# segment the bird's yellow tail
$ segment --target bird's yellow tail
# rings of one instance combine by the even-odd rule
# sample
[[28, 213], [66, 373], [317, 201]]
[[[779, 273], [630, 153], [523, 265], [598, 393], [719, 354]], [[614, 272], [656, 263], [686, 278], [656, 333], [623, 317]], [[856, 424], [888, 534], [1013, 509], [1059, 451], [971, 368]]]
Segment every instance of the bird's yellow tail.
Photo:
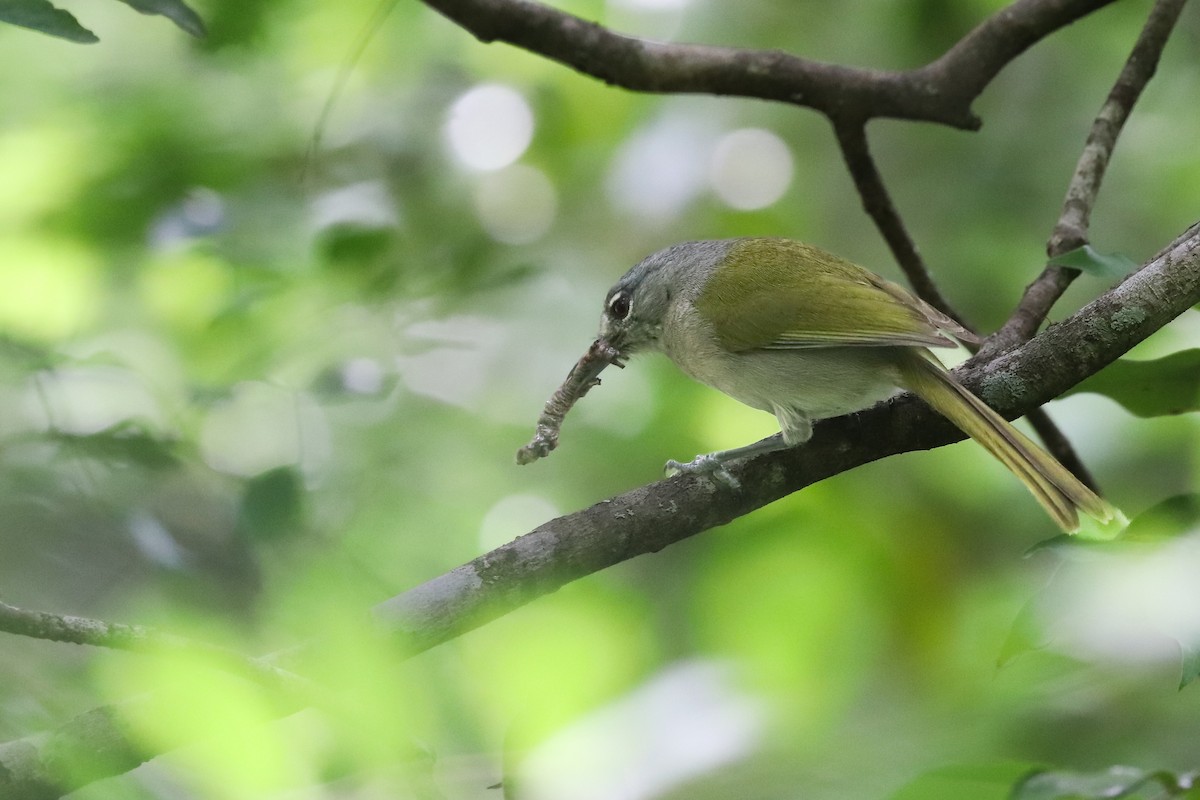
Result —
[[907, 388], [955, 424], [997, 458], [1025, 484], [1039, 502], [1064, 531], [1071, 533], [1079, 531], [1079, 510], [1103, 523], [1122, 518], [1121, 512], [1094, 493], [1056, 460], [1014, 427], [958, 382], [928, 350], [913, 348], [911, 358], [905, 359], [901, 366], [902, 377]]

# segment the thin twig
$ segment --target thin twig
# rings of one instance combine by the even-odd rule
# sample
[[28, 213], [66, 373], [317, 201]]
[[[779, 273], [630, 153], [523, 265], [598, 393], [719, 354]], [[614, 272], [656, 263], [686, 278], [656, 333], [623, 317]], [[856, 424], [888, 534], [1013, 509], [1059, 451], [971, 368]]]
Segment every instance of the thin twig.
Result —
[[1045, 408], [1036, 408], [1025, 415], [1030, 424], [1047, 450], [1081, 482], [1097, 494], [1102, 494], [1098, 481], [1080, 457], [1072, 444]]
[[357, 42], [339, 65], [332, 85], [318, 113], [303, 161], [300, 181], [302, 185], [307, 184], [311, 168], [315, 162], [333, 109], [345, 88], [356, 64], [360, 61], [374, 37], [399, 0], [380, 0], [360, 33]]
[[846, 165], [851, 175], [865, 210], [875, 223], [918, 297], [954, 319], [971, 331], [977, 333], [955, 310], [941, 292], [919, 253], [896, 208], [869, 149], [864, 120], [840, 118], [834, 122], [835, 134]]
[[592, 388], [600, 383], [598, 376], [608, 365], [624, 366], [624, 362], [619, 352], [604, 340], [596, 339], [586, 353], [570, 371], [561, 385], [546, 403], [536, 424], [535, 433], [531, 441], [517, 451], [516, 461], [523, 466], [546, 456], [557, 447], [561, 427], [567, 414], [576, 402]]
[[[1120, 133], [1133, 107], [1155, 72], [1163, 50], [1187, 0], [1157, 0], [1121, 72], [1094, 122], [1068, 188], [1061, 213], [1047, 245], [1047, 255], [1052, 258], [1088, 243], [1090, 216], [1096, 201], [1100, 186]], [[1015, 311], [1001, 328], [988, 339], [981, 351], [985, 358], [1015, 346], [1031, 337], [1046, 318], [1050, 310], [1078, 274], [1078, 269], [1048, 266], [1026, 289]]]
[[201, 657], [208, 663], [273, 688], [308, 691], [311, 685], [303, 678], [258, 659], [249, 658], [230, 649], [142, 626], [117, 623], [82, 617], [22, 609], [0, 601], [0, 631], [21, 636], [59, 642], [146, 653], [179, 654]]
[[762, 51], [689, 44], [670, 44], [622, 35], [599, 25], [531, 0], [422, 0], [484, 42], [503, 41], [541, 55], [613, 85], [634, 91], [665, 93], [698, 93], [768, 99], [811, 108], [832, 117], [849, 115], [864, 119], [884, 117], [929, 121], [974, 131], [982, 124], [970, 105], [1002, 68], [1039, 40], [1115, 0], [1018, 0], [985, 20], [941, 57], [920, 70], [894, 71], [855, 68], [802, 59], [780, 51]]

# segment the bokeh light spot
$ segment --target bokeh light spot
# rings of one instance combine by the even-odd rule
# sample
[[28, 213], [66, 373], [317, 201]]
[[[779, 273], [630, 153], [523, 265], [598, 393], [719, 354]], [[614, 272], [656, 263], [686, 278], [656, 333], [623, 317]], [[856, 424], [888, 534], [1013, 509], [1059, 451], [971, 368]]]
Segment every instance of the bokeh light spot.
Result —
[[521, 768], [522, 785], [531, 800], [556, 800], [567, 796], [577, 800], [648, 800], [665, 795], [697, 777], [750, 754], [758, 743], [768, 715], [761, 702], [736, 688], [734, 671], [725, 663], [696, 661], [674, 664], [624, 696], [573, 723], [536, 748]]
[[791, 153], [779, 137], [766, 130], [749, 128], [734, 131], [723, 137], [715, 148], [710, 165], [709, 179], [713, 190], [724, 203], [738, 210], [754, 210], [770, 206], [782, 197], [792, 180], [794, 169]]
[[350, 359], [343, 364], [341, 370], [341, 377], [343, 385], [347, 390], [357, 394], [374, 395], [381, 391], [384, 381], [384, 374], [382, 366], [375, 359], [363, 357], [356, 357]]
[[496, 84], [484, 84], [474, 88], [458, 98], [452, 105], [446, 122], [445, 133], [452, 151], [459, 161], [470, 168], [487, 171], [499, 169], [512, 164], [525, 152], [532, 139], [534, 120], [532, 110], [522, 95], [512, 88]]
[[233, 279], [227, 265], [218, 259], [197, 251], [185, 251], [150, 263], [140, 276], [138, 287], [142, 301], [153, 314], [164, 321], [185, 329], [199, 329], [211, 322], [227, 302], [233, 287]]
[[38, 374], [28, 388], [25, 403], [26, 416], [40, 427], [82, 435], [93, 434], [131, 419], [158, 428], [165, 426], [166, 421], [160, 407], [137, 374], [124, 368], [101, 364], [88, 364], [75, 366], [63, 366]]
[[22, 337], [53, 341], [77, 333], [94, 318], [101, 295], [99, 272], [100, 266], [92, 253], [76, 245], [62, 241], [5, 237], [0, 248], [0, 330]]
[[557, 211], [557, 193], [552, 183], [540, 169], [518, 164], [483, 176], [474, 193], [475, 209], [482, 225], [494, 240], [507, 244], [523, 244], [536, 241], [550, 229]]
[[214, 469], [235, 475], [252, 476], [280, 466], [299, 464], [309, 476], [325, 466], [331, 454], [329, 423], [324, 412], [310, 395], [261, 382], [254, 381], [238, 384], [227, 401], [211, 410], [204, 422], [200, 437], [200, 448], [204, 459]]
[[662, 120], [637, 133], [624, 143], [618, 153], [608, 180], [609, 195], [617, 207], [640, 216], [661, 220], [676, 216], [703, 190], [705, 178], [702, 165], [711, 144], [711, 137], [702, 125], [691, 119], [675, 117]]

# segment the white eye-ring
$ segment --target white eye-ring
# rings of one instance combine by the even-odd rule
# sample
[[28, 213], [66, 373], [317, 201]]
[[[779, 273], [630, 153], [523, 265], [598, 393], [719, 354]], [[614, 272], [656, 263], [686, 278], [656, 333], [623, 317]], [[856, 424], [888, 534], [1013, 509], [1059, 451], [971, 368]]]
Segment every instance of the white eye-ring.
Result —
[[622, 290], [613, 295], [608, 302], [608, 309], [610, 314], [617, 320], [624, 320], [629, 314], [631, 307], [630, 297], [626, 292]]

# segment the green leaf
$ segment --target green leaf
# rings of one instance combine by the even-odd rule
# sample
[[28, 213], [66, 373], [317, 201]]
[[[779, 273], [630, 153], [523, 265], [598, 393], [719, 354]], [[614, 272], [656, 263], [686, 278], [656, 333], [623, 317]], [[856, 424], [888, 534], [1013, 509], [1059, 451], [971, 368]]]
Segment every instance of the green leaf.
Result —
[[97, 432], [88, 434], [75, 434], [56, 431], [47, 432], [47, 438], [65, 445], [74, 456], [88, 457], [107, 464], [138, 466], [153, 470], [160, 470], [172, 467], [178, 463], [174, 442], [158, 438], [134, 422], [125, 421]]
[[1123, 541], [1151, 542], [1167, 540], [1195, 531], [1200, 524], [1200, 494], [1185, 494], [1171, 497], [1142, 512], [1134, 518], [1129, 527], [1121, 537]]
[[279, 467], [256, 476], [248, 481], [242, 499], [238, 523], [239, 529], [252, 538], [261, 541], [276, 540], [299, 534], [302, 523], [302, 503], [304, 491], [300, 474], [293, 467]]
[[0, 0], [0, 21], [28, 28], [71, 41], [79, 43], [95, 43], [99, 39], [94, 33], [80, 25], [74, 16], [66, 11], [55, 7], [47, 0]]
[[1118, 253], [1104, 254], [1096, 250], [1089, 244], [1050, 259], [1048, 264], [1073, 268], [1099, 277], [1112, 278], [1124, 277], [1137, 267], [1137, 263], [1125, 255]]
[[997, 666], [1003, 668], [1021, 655], [1046, 648], [1050, 642], [1043, 627], [1037, 619], [1036, 606], [1041, 594], [1039, 593], [1027, 601], [1021, 608], [1010, 627], [997, 659]]
[[156, 15], [161, 15], [168, 18], [184, 31], [197, 38], [203, 38], [207, 33], [202, 18], [181, 0], [120, 0], [128, 5], [143, 14]]
[[1200, 525], [1200, 494], [1185, 494], [1171, 497], [1140, 513], [1114, 536], [1105, 539], [1083, 538], [1073, 534], [1060, 534], [1032, 545], [1023, 555], [1027, 558], [1046, 550], [1066, 560], [1085, 558], [1096, 552], [1120, 552], [1115, 549], [1128, 545], [1162, 542], [1195, 531]]
[[1134, 767], [1114, 766], [1100, 772], [1088, 773], [1061, 771], [1046, 771], [1030, 775], [1016, 785], [1011, 796], [1012, 800], [1099, 800], [1111, 798], [1160, 798], [1164, 796], [1183, 796], [1192, 783], [1192, 776], [1178, 776], [1165, 771], [1150, 772]]
[[1178, 414], [1200, 410], [1200, 348], [1178, 352], [1160, 359], [1144, 361], [1121, 359], [1075, 386], [1067, 394], [1090, 392], [1108, 396], [1137, 416], [1150, 417]]
[[956, 765], [942, 768], [923, 774], [891, 796], [891, 800], [962, 800], [967, 797], [973, 800], [1009, 800], [1013, 785], [1038, 769], [1038, 765], [1016, 762], [1003, 762], [986, 764]]
[[1200, 676], [1200, 646], [1195, 642], [1185, 642], [1177, 639], [1181, 650], [1181, 679], [1179, 688], [1183, 689]]

